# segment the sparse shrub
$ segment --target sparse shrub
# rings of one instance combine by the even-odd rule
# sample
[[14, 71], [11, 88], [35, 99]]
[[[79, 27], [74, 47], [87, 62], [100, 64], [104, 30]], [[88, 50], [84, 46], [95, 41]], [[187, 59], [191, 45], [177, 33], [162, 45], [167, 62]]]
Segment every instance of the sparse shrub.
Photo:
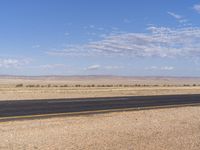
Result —
[[27, 85], [26, 87], [30, 88], [35, 87], [35, 85]]
[[16, 86], [17, 88], [22, 87], [23, 87], [23, 84], [17, 84]]
[[68, 85], [66, 84], [64, 85], [62, 86], [64, 87], [68, 87]]
[[80, 85], [78, 84], [76, 85], [74, 86], [76, 87], [80, 87]]

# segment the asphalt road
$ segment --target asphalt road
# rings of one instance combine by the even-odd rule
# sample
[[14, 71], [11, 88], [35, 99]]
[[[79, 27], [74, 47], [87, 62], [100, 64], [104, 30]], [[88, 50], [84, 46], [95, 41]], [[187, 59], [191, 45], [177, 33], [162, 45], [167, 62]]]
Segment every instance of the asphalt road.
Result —
[[126, 110], [127, 109], [139, 109], [159, 107], [167, 107], [185, 105], [196, 105], [200, 104], [200, 95], [169, 95], [167, 96], [143, 96], [121, 97], [117, 97], [107, 98], [109, 97], [101, 98], [93, 98], [71, 99], [60, 99], [38, 100], [4, 101], [0, 101], [0, 121], [4, 119], [17, 119], [23, 116], [24, 117], [29, 116], [29, 118], [36, 116], [40, 117], [45, 116], [50, 116], [54, 114], [65, 114], [82, 113], [87, 112], [94, 113], [100, 111]]

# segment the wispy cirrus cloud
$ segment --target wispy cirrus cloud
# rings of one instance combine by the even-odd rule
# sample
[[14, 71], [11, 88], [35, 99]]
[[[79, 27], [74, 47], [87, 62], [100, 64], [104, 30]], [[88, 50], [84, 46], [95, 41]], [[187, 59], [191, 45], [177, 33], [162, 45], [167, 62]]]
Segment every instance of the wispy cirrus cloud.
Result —
[[103, 67], [108, 70], [112, 70], [121, 69], [125, 68], [123, 66], [113, 65], [110, 65]]
[[88, 67], [84, 69], [87, 70], [97, 70], [101, 68], [101, 66], [99, 65], [90, 65], [92, 66], [88, 66]]
[[62, 68], [66, 68], [68, 67], [64, 64], [48, 64], [44, 65], [41, 65], [36, 68], [47, 69], [51, 69]]
[[27, 64], [30, 62], [28, 59], [20, 59], [6, 58], [0, 58], [0, 68], [18, 68]]
[[112, 70], [123, 69], [124, 67], [123, 66], [113, 65], [104, 65], [106, 66], [98, 65], [93, 65], [89, 66], [83, 70], [91, 71], [89, 70], [100, 70], [98, 69], [107, 70]]
[[200, 4], [195, 4], [193, 7], [193, 8], [196, 12], [200, 13]]
[[168, 14], [176, 19], [181, 19], [184, 18], [180, 15], [173, 12], [167, 12]]
[[90, 42], [83, 45], [72, 45], [65, 48], [66, 49], [49, 51], [47, 52], [49, 55], [70, 56], [94, 56], [98, 55], [105, 56], [121, 56], [144, 57], [200, 57], [200, 27], [193, 27], [177, 28], [159, 27], [151, 26], [147, 28], [147, 32], [141, 33], [132, 33], [112, 34], [104, 36], [102, 40], [99, 40], [94, 42]]
[[175, 69], [173, 66], [160, 66], [162, 67], [154, 66], [150, 66], [152, 67], [147, 67], [146, 70], [152, 70], [165, 71], [171, 71]]
[[166, 13], [176, 19], [179, 23], [185, 23], [189, 21], [182, 16], [176, 13], [172, 12], [168, 12]]
[[165, 57], [188, 56], [195, 56], [199, 55], [200, 50], [199, 49], [200, 44], [197, 42], [200, 41], [200, 28], [192, 28], [172, 29], [163, 27], [157, 28], [159, 27], [149, 27], [148, 29], [149, 33], [130, 33], [118, 35], [110, 36], [107, 37], [101, 41], [99, 41], [88, 44], [88, 46], [91, 50], [95, 50], [99, 53], [109, 55], [125, 55], [143, 57], [150, 57], [154, 56], [161, 57]]
[[68, 45], [63, 49], [55, 49], [45, 52], [49, 55], [56, 56], [91, 56], [93, 52], [88, 49], [87, 50], [85, 45]]

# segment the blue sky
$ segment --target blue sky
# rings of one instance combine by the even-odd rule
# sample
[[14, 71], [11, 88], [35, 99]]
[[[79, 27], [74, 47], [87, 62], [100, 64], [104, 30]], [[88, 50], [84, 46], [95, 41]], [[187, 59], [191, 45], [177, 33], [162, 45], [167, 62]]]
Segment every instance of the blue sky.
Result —
[[185, 1], [179, 0], [169, 1], [153, 0], [149, 1], [145, 0], [136, 1], [130, 0], [102, 0], [100, 1], [94, 0], [18, 0], [0, 0], [0, 74], [19, 75], [114, 75], [137, 76], [200, 76], [200, 1], [195, 0]]

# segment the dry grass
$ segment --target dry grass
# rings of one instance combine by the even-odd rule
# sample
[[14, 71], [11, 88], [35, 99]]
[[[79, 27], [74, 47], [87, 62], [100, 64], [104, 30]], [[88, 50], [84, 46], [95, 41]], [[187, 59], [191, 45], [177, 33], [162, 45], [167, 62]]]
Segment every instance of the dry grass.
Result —
[[39, 120], [35, 120], [10, 122], [0, 123], [0, 149], [6, 150], [7, 149], [13, 149], [17, 150], [26, 149], [32, 150], [33, 149], [41, 149], [45, 150], [50, 149], [54, 150], [59, 149], [75, 150], [80, 149], [98, 149], [96, 150], [108, 149], [112, 150], [114, 149], [157, 150], [181, 150], [185, 149], [192, 150], [200, 150], [200, 107], [186, 107], [184, 108], [177, 108], [165, 109], [125, 112], [121, 112], [105, 114], [93, 115], [78, 117], [68, 117]]

